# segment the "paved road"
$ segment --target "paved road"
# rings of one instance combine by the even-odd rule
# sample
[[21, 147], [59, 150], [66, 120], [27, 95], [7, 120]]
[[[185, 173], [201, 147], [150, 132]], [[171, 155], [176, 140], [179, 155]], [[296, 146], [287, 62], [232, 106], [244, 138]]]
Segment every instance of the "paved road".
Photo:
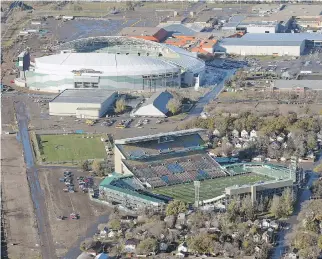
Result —
[[24, 157], [27, 169], [27, 177], [31, 193], [32, 199], [35, 209], [38, 231], [41, 248], [42, 258], [47, 259], [58, 258], [55, 254], [55, 249], [52, 238], [50, 228], [46, 206], [43, 192], [40, 186], [37, 167], [35, 167], [33, 153], [30, 139], [28, 129], [28, 123], [29, 119], [25, 103], [19, 101], [15, 103], [15, 108], [16, 114], [19, 130], [19, 138], [23, 145]]
[[197, 104], [191, 109], [188, 115], [189, 116], [186, 116], [184, 120], [190, 119], [190, 118], [199, 116], [201, 112], [202, 112], [204, 108], [210, 101], [214, 99], [222, 92], [224, 88], [224, 84], [227, 79], [228, 79], [234, 74], [235, 70], [227, 70], [223, 73], [225, 73], [225, 76], [222, 81], [209, 92], [199, 100]]
[[[283, 230], [279, 232], [278, 237], [278, 244], [275, 248], [272, 257], [272, 259], [280, 259], [282, 255], [287, 249], [288, 247], [286, 243], [286, 235], [291, 232], [293, 227], [298, 223], [297, 217], [301, 209], [302, 203], [310, 199], [311, 193], [310, 188], [301, 191], [297, 204], [296, 204], [294, 213], [286, 222], [289, 226], [289, 230]], [[312, 184], [317, 178], [316, 174], [312, 173], [310, 173], [309, 179], [307, 185], [309, 187], [312, 185]]]

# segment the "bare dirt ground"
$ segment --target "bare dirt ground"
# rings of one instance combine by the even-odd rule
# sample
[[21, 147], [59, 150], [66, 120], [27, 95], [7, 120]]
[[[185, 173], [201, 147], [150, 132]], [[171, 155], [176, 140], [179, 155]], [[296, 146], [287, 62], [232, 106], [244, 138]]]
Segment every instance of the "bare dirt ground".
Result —
[[[4, 202], [4, 214], [6, 221], [6, 227], [8, 238], [8, 250], [9, 258], [15, 259], [22, 258], [28, 258], [32, 259], [41, 258], [37, 247], [38, 241], [37, 229], [29, 187], [26, 176], [26, 170], [22, 154], [21, 147], [15, 135], [6, 135], [1, 137], [1, 155], [2, 187], [3, 193], [2, 202]], [[13, 246], [10, 244], [16, 244]]]
[[[75, 193], [67, 193], [63, 191], [65, 187], [64, 183], [59, 182], [59, 178], [63, 176], [64, 168], [58, 169], [41, 168], [39, 172], [40, 183], [45, 195], [46, 204], [48, 212], [51, 231], [56, 247], [56, 252], [58, 257], [65, 255], [68, 250], [72, 247], [79, 246], [77, 242], [78, 238], [84, 236], [86, 232], [91, 226], [93, 223], [97, 221], [99, 216], [110, 213], [110, 209], [107, 207], [91, 201], [90, 200], [88, 195], [78, 191], [78, 187], [76, 181], [76, 176], [86, 176], [86, 174], [79, 170], [72, 170], [74, 176], [76, 191]], [[81, 219], [77, 220], [68, 219], [62, 220], [57, 220], [57, 216], [69, 216], [71, 212], [79, 213]]]

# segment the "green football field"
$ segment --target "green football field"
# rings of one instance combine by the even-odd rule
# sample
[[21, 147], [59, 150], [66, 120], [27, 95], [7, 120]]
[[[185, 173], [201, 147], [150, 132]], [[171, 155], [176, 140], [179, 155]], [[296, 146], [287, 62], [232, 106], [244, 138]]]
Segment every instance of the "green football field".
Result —
[[[200, 191], [200, 200], [203, 200], [213, 198], [223, 194], [224, 189], [231, 186], [249, 184], [264, 180], [266, 181], [274, 179], [263, 175], [251, 173], [251, 174], [232, 176], [234, 177], [226, 177], [208, 180], [201, 182]], [[194, 187], [193, 183], [183, 184], [175, 185], [167, 187], [162, 187], [154, 189], [153, 192], [154, 193], [160, 194], [172, 197], [172, 198], [182, 200], [188, 203], [193, 203], [195, 194]]]
[[101, 135], [90, 135], [91, 137], [87, 138], [87, 135], [77, 134], [70, 134], [66, 135], [38, 135], [39, 143], [39, 148], [43, 158], [44, 158], [45, 162], [62, 162], [83, 161], [87, 159], [102, 159], [106, 157], [106, 153], [103, 142], [101, 140]]

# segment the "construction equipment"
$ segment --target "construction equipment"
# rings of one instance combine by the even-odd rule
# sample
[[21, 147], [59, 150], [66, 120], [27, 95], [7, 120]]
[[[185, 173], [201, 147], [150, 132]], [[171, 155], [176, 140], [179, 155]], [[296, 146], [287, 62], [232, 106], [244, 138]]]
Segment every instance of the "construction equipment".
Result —
[[85, 123], [90, 126], [92, 126], [96, 123], [94, 122], [96, 121], [87, 119]]

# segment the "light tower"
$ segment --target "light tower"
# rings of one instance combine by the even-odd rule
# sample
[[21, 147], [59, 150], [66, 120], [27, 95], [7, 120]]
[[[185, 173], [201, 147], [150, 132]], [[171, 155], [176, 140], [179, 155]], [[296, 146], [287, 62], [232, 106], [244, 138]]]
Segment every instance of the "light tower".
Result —
[[199, 207], [199, 203], [200, 199], [199, 195], [200, 193], [200, 181], [194, 181], [195, 193], [195, 207]]

